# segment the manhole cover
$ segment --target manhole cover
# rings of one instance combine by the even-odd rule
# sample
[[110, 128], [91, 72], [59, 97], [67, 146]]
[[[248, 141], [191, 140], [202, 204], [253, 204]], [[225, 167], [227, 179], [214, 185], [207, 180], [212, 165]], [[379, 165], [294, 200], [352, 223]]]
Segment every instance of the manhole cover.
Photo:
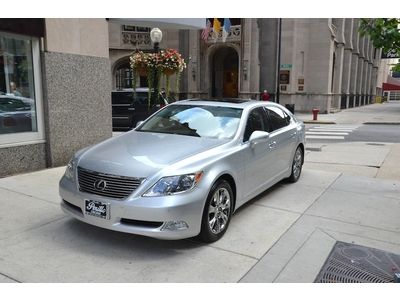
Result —
[[336, 243], [315, 281], [313, 282], [324, 283], [332, 283], [336, 282], [345, 283], [381, 283], [394, 282], [394, 273], [400, 273], [400, 255], [362, 246], [340, 242], [336, 242]]

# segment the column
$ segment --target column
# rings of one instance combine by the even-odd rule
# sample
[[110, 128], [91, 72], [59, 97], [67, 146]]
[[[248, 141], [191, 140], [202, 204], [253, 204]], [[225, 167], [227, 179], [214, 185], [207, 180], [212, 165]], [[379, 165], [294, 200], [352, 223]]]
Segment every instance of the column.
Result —
[[359, 45], [360, 53], [358, 59], [357, 77], [356, 90], [356, 102], [355, 106], [359, 106], [361, 105], [362, 91], [362, 85], [364, 78], [364, 72], [363, 74], [364, 68], [364, 49], [365, 37], [361, 37], [359, 41], [360, 41]]
[[239, 65], [239, 74], [240, 79], [239, 98], [241, 95], [247, 98], [250, 92], [250, 75], [252, 70], [250, 68], [252, 56], [251, 58], [251, 47], [252, 39], [251, 41], [252, 35], [251, 33], [252, 29], [252, 19], [242, 19], [242, 41], [241, 50], [242, 56], [241, 61]]
[[345, 41], [344, 34], [345, 23], [345, 19], [334, 19], [334, 24], [337, 28], [337, 35], [335, 39], [336, 41], [336, 51], [335, 49], [336, 56], [334, 70], [333, 93], [333, 106], [332, 108], [336, 109], [340, 109], [341, 105], [341, 89], [343, 72], [344, 50]]
[[366, 104], [367, 92], [367, 83], [369, 78], [368, 71], [369, 51], [369, 46], [370, 40], [369, 36], [366, 36], [365, 38], [364, 49], [363, 76], [362, 88], [361, 90], [362, 98], [360, 102], [360, 105], [364, 105]]
[[200, 97], [201, 83], [201, 78], [204, 78], [204, 76], [201, 76], [200, 67], [201, 63], [200, 54], [200, 34], [198, 30], [190, 30], [189, 35], [189, 59], [187, 62], [187, 71], [188, 93], [188, 98], [196, 97]]
[[359, 47], [359, 37], [358, 33], [359, 19], [354, 19], [352, 37], [353, 48], [352, 53], [351, 69], [350, 88], [350, 96], [349, 107], [354, 107], [355, 105], [355, 100], [357, 89], [357, 85], [358, 75], [357, 71], [358, 69]]
[[342, 97], [346, 97], [342, 101], [341, 108], [349, 108], [350, 89], [351, 73], [352, 57], [353, 43], [352, 45], [353, 27], [353, 18], [349, 19], [345, 19], [344, 36], [345, 40], [344, 45], [343, 72], [342, 73], [342, 83], [341, 87]]

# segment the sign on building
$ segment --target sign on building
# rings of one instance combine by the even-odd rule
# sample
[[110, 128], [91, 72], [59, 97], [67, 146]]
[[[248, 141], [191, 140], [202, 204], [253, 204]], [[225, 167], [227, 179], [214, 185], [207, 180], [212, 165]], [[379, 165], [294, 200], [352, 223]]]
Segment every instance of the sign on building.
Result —
[[382, 50], [382, 54], [381, 58], [383, 59], [387, 59], [400, 58], [399, 52], [397, 50], [393, 49], [392, 49], [387, 52], [383, 52]]

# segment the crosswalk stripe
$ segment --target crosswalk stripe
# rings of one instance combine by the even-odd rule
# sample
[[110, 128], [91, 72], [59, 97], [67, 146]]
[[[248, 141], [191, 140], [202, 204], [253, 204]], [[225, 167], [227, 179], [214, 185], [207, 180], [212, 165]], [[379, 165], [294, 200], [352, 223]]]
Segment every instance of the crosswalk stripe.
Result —
[[332, 129], [321, 129], [323, 128], [319, 129], [320, 128], [316, 129], [312, 128], [307, 131], [323, 132], [326, 131], [326, 132], [330, 131], [335, 132], [351, 132], [355, 130], [343, 129], [338, 129], [340, 130]]
[[340, 126], [334, 125], [329, 125], [327, 126], [318, 126], [311, 128], [306, 131], [306, 136], [305, 134], [306, 139], [335, 140], [344, 140], [346, 136], [347, 136], [361, 126], [359, 125], [346, 125]]
[[315, 136], [311, 135], [313, 136], [305, 135], [306, 139], [332, 139], [343, 140], [346, 138], [343, 136], [321, 136], [313, 135]]
[[337, 128], [333, 127], [315, 127], [311, 129], [319, 129], [334, 130], [355, 130], [359, 127], [354, 128], [344, 127]]
[[309, 135], [307, 134], [314, 135], [349, 135], [349, 133], [347, 132], [308, 132], [305, 134]]

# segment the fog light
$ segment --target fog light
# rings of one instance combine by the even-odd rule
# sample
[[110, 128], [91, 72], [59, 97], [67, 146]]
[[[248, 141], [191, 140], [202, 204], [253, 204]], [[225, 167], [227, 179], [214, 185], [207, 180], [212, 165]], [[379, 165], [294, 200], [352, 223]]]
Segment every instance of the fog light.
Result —
[[185, 221], [170, 221], [165, 223], [161, 230], [163, 231], [166, 230], [174, 231], [177, 230], [183, 230], [188, 229], [189, 226], [188, 225]]

